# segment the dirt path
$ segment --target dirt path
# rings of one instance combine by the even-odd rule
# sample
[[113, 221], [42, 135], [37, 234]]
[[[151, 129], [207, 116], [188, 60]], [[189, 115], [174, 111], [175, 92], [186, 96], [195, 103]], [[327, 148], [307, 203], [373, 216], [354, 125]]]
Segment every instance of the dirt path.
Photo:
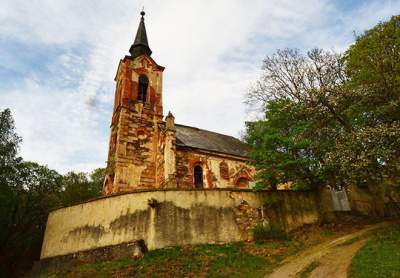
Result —
[[347, 277], [347, 271], [352, 259], [357, 252], [364, 244], [366, 240], [359, 240], [347, 246], [340, 247], [336, 247], [319, 261], [320, 265], [312, 271], [308, 277], [310, 278], [329, 277]]
[[272, 274], [265, 276], [271, 278], [279, 278], [294, 277], [312, 264], [316, 267], [312, 270], [311, 269], [308, 277], [317, 278], [323, 277], [342, 278], [347, 277], [347, 270], [351, 262], [352, 258], [363, 245], [365, 241], [363, 238], [368, 235], [377, 228], [381, 228], [389, 225], [389, 223], [381, 223], [368, 226], [358, 231], [312, 247], [295, 256], [289, 257], [283, 261], [282, 266], [276, 269]]

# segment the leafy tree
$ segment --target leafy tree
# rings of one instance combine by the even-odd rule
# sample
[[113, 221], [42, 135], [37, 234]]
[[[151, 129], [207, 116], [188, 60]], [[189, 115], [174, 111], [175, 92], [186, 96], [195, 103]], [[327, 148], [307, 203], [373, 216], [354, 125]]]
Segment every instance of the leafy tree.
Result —
[[104, 168], [97, 168], [91, 172], [90, 175], [90, 179], [93, 185], [92, 185], [96, 194], [100, 194], [102, 190], [103, 186], [104, 178], [105, 180], [106, 169]]
[[22, 159], [17, 156], [20, 141], [22, 140], [16, 135], [14, 122], [9, 109], [0, 112], [0, 228], [0, 271], [3, 273], [7, 273], [7, 265], [8, 259], [5, 244], [9, 235], [9, 228], [12, 228], [13, 223], [10, 220], [15, 213], [15, 205], [17, 202], [17, 190], [22, 188], [20, 186], [18, 189], [14, 181], [16, 176], [18, 165]]
[[318, 174], [321, 170], [321, 166], [313, 151], [312, 141], [308, 139], [304, 134], [310, 131], [310, 124], [305, 118], [300, 106], [287, 99], [279, 99], [269, 101], [266, 108], [265, 119], [255, 122], [247, 123], [247, 136], [246, 140], [250, 145], [254, 146], [250, 154], [254, 161], [257, 169], [257, 174], [256, 179], [264, 182], [259, 183], [257, 187], [268, 187], [276, 190], [277, 184], [294, 183], [295, 188], [305, 188], [320, 183]]
[[29, 268], [31, 261], [38, 258], [40, 250], [48, 212], [53, 207], [59, 204], [60, 182], [61, 176], [56, 172], [45, 167], [32, 162], [23, 162], [18, 155], [18, 151], [21, 138], [16, 134], [14, 122], [12, 118], [10, 110], [6, 109], [0, 113], [0, 227], [0, 271], [8, 276], [16, 276], [23, 268]]
[[[247, 126], [247, 136], [249, 143], [253, 145], [252, 157], [257, 168], [262, 169], [261, 179], [270, 178], [276, 168], [288, 159], [297, 166], [306, 164], [297, 164], [295, 157], [282, 153], [283, 148], [271, 143], [271, 133], [276, 137], [274, 142], [285, 142], [288, 148], [295, 138], [300, 142], [309, 142], [304, 147], [314, 160], [319, 162], [309, 168], [318, 181], [325, 180], [326, 184], [337, 186], [353, 183], [375, 187], [389, 183], [399, 184], [400, 155], [400, 17], [395, 15], [389, 22], [379, 24], [358, 37], [355, 42], [344, 55], [315, 49], [304, 55], [295, 50], [286, 49], [278, 51], [264, 60], [263, 67], [264, 72], [254, 88], [248, 93], [247, 100], [249, 104], [259, 103], [265, 110], [266, 119]], [[296, 168], [278, 167], [282, 177], [302, 181], [306, 180], [307, 175]], [[276, 110], [276, 103], [281, 103], [290, 100], [291, 104], [280, 110]], [[280, 114], [278, 125], [271, 119]], [[297, 134], [298, 127], [307, 127]], [[288, 122], [291, 129], [288, 133]]]
[[39, 259], [40, 252], [48, 214], [53, 209], [61, 206], [65, 206], [99, 196], [101, 192], [105, 169], [100, 168], [94, 170], [89, 176], [84, 173], [77, 173], [71, 172], [64, 176], [49, 168], [33, 162], [25, 162], [17, 155], [21, 139], [16, 133], [10, 109], [0, 112], [0, 232], [0, 273], [8, 277], [18, 276], [25, 270], [29, 270], [33, 261]]
[[13, 178], [17, 171], [16, 166], [23, 160], [17, 156], [20, 142], [21, 142], [21, 138], [16, 134], [15, 129], [14, 121], [11, 115], [11, 111], [8, 109], [3, 110], [5, 111], [0, 112], [0, 185], [2, 189], [13, 183]]
[[[252, 147], [251, 157], [259, 171], [261, 180], [268, 180], [269, 184], [292, 182], [298, 187], [313, 186], [318, 186], [324, 181], [332, 185], [341, 185], [343, 182], [336, 173], [335, 161], [327, 163], [326, 156], [333, 148], [336, 139], [342, 130], [351, 130], [351, 125], [345, 114], [341, 98], [347, 78], [345, 74], [343, 56], [335, 53], [314, 49], [305, 55], [296, 50], [286, 49], [278, 51], [264, 60], [263, 67], [264, 72], [256, 87], [248, 93], [247, 100], [249, 104], [256, 103], [261, 104], [265, 111], [265, 119], [253, 124], [247, 124], [247, 140]], [[262, 138], [262, 140], [254, 140], [254, 138]]]
[[332, 159], [341, 161], [341, 172], [353, 182], [360, 184], [374, 186], [386, 184], [399, 184], [400, 160], [400, 35], [400, 16], [393, 16], [389, 22], [380, 23], [357, 38], [355, 42], [346, 52], [346, 71], [350, 81], [346, 83], [347, 89], [346, 97], [351, 100], [346, 110], [347, 117], [352, 118], [353, 132], [342, 134], [337, 152], [332, 155]]
[[57, 172], [46, 167], [33, 162], [22, 162], [17, 166], [18, 172], [14, 181], [17, 186], [8, 186], [9, 191], [13, 193], [11, 197], [9, 194], [8, 211], [3, 211], [2, 216], [2, 229], [1, 240], [2, 252], [7, 263], [9, 271], [13, 273], [18, 273], [21, 269], [28, 268], [33, 260], [37, 260], [39, 256], [47, 218], [49, 211], [55, 207], [60, 205], [59, 195], [61, 191], [61, 176]]
[[102, 184], [104, 180], [105, 168], [98, 168], [91, 173], [89, 177], [86, 173], [80, 172], [78, 173], [74, 172], [70, 172], [65, 175], [62, 182], [63, 188], [63, 195], [62, 193], [63, 204], [66, 205], [74, 204], [91, 199], [95, 198], [100, 196], [102, 191]]

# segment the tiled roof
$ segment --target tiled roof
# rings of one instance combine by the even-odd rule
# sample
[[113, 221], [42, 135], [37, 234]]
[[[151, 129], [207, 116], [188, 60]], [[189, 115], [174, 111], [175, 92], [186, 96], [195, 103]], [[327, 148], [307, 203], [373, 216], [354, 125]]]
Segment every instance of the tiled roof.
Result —
[[176, 142], [177, 146], [185, 147], [189, 147], [212, 151], [244, 157], [248, 157], [249, 147], [247, 144], [234, 137], [226, 135], [221, 134], [214, 132], [193, 127], [175, 124], [176, 132]]

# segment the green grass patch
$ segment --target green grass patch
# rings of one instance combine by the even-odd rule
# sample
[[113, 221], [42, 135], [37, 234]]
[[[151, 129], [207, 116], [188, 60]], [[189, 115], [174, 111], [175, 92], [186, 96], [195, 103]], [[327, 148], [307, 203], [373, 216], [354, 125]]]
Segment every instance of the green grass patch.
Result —
[[314, 270], [320, 265], [320, 262], [318, 261], [314, 261], [308, 265], [296, 275], [296, 278], [307, 278], [311, 273]]
[[358, 278], [381, 277], [379, 278], [388, 277], [400, 277], [400, 226], [394, 226], [389, 228], [378, 231], [373, 239], [369, 240], [361, 250], [356, 255], [353, 259], [349, 272], [349, 277], [354, 278]]
[[338, 234], [333, 231], [329, 230], [325, 230], [321, 232], [321, 235], [324, 237], [332, 237]]
[[253, 232], [254, 240], [258, 242], [271, 239], [286, 240], [290, 239], [289, 238], [287, 232], [281, 227], [277, 225], [272, 225], [264, 226], [263, 224], [259, 223], [254, 227]]
[[73, 268], [50, 273], [44, 273], [40, 277], [150, 277], [237, 277], [263, 277], [287, 256], [292, 255], [302, 249], [304, 245], [300, 242], [292, 240], [290, 241], [266, 241], [259, 243], [237, 243], [222, 245], [204, 245], [190, 246], [166, 248], [158, 250], [150, 251], [140, 260], [135, 260], [131, 258], [124, 258], [117, 260], [93, 263], [80, 265]]

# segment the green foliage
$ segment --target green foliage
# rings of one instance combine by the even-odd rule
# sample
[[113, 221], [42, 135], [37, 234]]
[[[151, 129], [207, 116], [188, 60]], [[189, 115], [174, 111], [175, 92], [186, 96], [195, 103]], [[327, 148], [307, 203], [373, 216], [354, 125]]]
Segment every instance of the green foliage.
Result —
[[288, 99], [278, 99], [269, 101], [266, 108], [265, 120], [261, 120], [256, 122], [247, 123], [247, 134], [246, 141], [253, 147], [250, 154], [258, 170], [256, 178], [265, 182], [265, 186], [275, 189], [279, 183], [295, 182], [295, 186], [299, 186], [318, 183], [319, 177], [320, 165], [313, 151], [312, 141], [308, 139], [306, 135], [310, 130], [310, 124], [305, 117], [301, 106]]
[[349, 273], [349, 277], [355, 278], [384, 277], [400, 277], [400, 253], [399, 249], [400, 243], [400, 230], [397, 224], [389, 229], [385, 229], [377, 233], [375, 238], [367, 242], [363, 248], [357, 253], [352, 262]]
[[304, 55], [295, 50], [287, 49], [278, 51], [264, 60], [263, 67], [264, 72], [257, 85], [248, 95], [248, 102], [261, 104], [265, 111], [265, 118], [255, 122], [247, 123], [247, 141], [254, 148], [250, 154], [255, 167], [260, 171], [258, 177], [259, 182], [258, 187], [276, 188], [277, 184], [291, 182], [294, 188], [330, 185], [339, 187], [354, 184], [379, 188], [383, 192], [388, 185], [400, 184], [400, 16], [394, 16], [390, 21], [381, 23], [357, 37], [355, 43], [342, 55], [315, 49]]
[[0, 234], [0, 273], [10, 277], [19, 275], [25, 270], [29, 270], [33, 261], [39, 258], [40, 251], [48, 213], [53, 209], [63, 205], [69, 205], [76, 202], [80, 202], [100, 195], [105, 170], [100, 168], [93, 171], [88, 178], [86, 174], [71, 172], [64, 176], [49, 168], [36, 163], [23, 161], [18, 155], [19, 144], [22, 140], [16, 133], [10, 110], [6, 109], [0, 113]]
[[350, 78], [349, 85], [358, 91], [361, 87], [363, 95], [356, 95], [358, 102], [362, 109], [373, 113], [373, 115], [366, 120], [373, 121], [380, 119], [384, 121], [395, 119], [400, 119], [399, 102], [398, 98], [400, 90], [400, 53], [399, 49], [400, 41], [400, 16], [393, 16], [388, 22], [380, 23], [356, 38], [356, 42], [346, 51], [347, 71]]
[[0, 237], [1, 251], [12, 272], [18, 272], [18, 264], [28, 267], [30, 260], [35, 259], [40, 251], [43, 236], [48, 212], [54, 207], [60, 205], [60, 200], [59, 195], [61, 190], [60, 183], [62, 177], [56, 172], [45, 167], [32, 162], [21, 162], [16, 166], [17, 172], [11, 184], [4, 186], [9, 194], [4, 194], [4, 190], [0, 193], [1, 199], [6, 198], [7, 207], [2, 207], [0, 214], [2, 227]]
[[346, 107], [346, 112], [352, 120], [353, 129], [351, 133], [342, 134], [337, 150], [331, 159], [340, 160], [341, 171], [351, 180], [363, 185], [375, 186], [384, 183], [396, 184], [400, 182], [399, 176], [400, 164], [400, 33], [400, 16], [393, 16], [390, 21], [379, 24], [357, 37], [356, 42], [346, 51], [346, 67], [349, 78], [347, 93], [345, 97], [349, 100]]
[[96, 191], [98, 193], [101, 191], [103, 184], [105, 178], [106, 170], [105, 168], [95, 168], [90, 174], [90, 180], [93, 184], [93, 188], [97, 188]]
[[16, 167], [22, 159], [19, 157], [17, 155], [21, 138], [16, 134], [15, 129], [14, 121], [11, 115], [11, 111], [8, 109], [0, 112], [0, 185], [2, 190], [6, 190], [4, 187], [12, 183], [17, 171]]
[[105, 168], [98, 168], [93, 171], [89, 176], [85, 173], [82, 172], [78, 173], [74, 172], [70, 172], [63, 176], [62, 183], [63, 190], [62, 199], [64, 205], [69, 205], [79, 203], [90, 199], [95, 198], [101, 195], [102, 187], [104, 179], [105, 172]]
[[253, 232], [254, 240], [257, 242], [261, 242], [267, 240], [273, 239], [282, 240], [288, 240], [288, 233], [279, 225], [274, 224], [266, 225], [259, 223], [254, 227]]

